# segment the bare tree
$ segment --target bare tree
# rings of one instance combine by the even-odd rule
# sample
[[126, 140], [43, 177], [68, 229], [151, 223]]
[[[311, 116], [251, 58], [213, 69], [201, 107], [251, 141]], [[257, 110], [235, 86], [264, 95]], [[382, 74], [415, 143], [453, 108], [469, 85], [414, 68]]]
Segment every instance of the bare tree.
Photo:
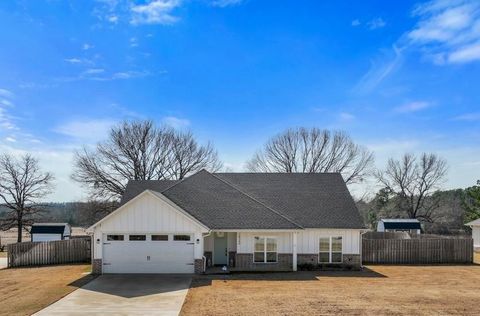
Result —
[[182, 179], [187, 175], [193, 172], [206, 168], [213, 172], [219, 171], [223, 165], [219, 159], [216, 151], [210, 143], [203, 145], [198, 144], [191, 132], [176, 132], [171, 143], [171, 149], [167, 171], [169, 178], [176, 179]]
[[336, 172], [342, 173], [347, 184], [363, 181], [365, 177], [370, 174], [373, 164], [373, 153], [361, 146], [354, 143], [348, 135], [342, 132], [333, 132], [316, 128], [307, 129], [305, 128], [297, 128], [295, 129], [289, 129], [282, 133], [270, 139], [254, 156], [247, 164], [247, 168], [251, 171], [256, 172], [284, 172], [288, 173], [297, 172], [309, 173]]
[[52, 192], [53, 186], [52, 187], [53, 175], [50, 173], [41, 171], [37, 160], [28, 154], [18, 159], [6, 154], [0, 157], [0, 200], [8, 210], [4, 217], [0, 221], [0, 226], [2, 230], [7, 230], [16, 227], [18, 231], [17, 239], [18, 243], [22, 241], [22, 231], [33, 224], [34, 215], [42, 211], [44, 207], [37, 201]]
[[94, 151], [84, 150], [76, 153], [75, 162], [75, 170], [72, 176], [73, 179], [83, 184], [91, 190], [91, 199], [110, 200], [118, 199], [123, 193], [128, 180], [147, 180], [180, 179], [186, 175], [197, 171], [203, 168], [215, 169], [219, 163], [218, 155], [210, 144], [203, 146], [198, 144], [191, 133], [182, 133], [171, 128], [163, 127], [157, 128], [152, 121], [136, 121], [132, 122], [125, 122], [112, 128], [108, 140], [98, 144]]
[[375, 172], [375, 176], [384, 187], [389, 194], [393, 195], [395, 200], [397, 209], [405, 213], [410, 218], [414, 218], [429, 222], [433, 221], [434, 211], [438, 208], [439, 202], [434, 198], [433, 193], [441, 184], [444, 180], [447, 173], [447, 164], [445, 160], [434, 154], [423, 153], [419, 158], [412, 154], [406, 154], [399, 160], [389, 159], [386, 169], [382, 171], [379, 170]]

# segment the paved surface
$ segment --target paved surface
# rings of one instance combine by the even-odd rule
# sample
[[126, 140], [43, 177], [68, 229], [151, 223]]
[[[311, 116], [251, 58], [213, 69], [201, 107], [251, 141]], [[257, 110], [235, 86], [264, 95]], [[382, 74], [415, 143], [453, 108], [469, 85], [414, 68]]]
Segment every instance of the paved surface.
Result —
[[183, 275], [103, 275], [34, 315], [178, 315], [181, 309], [191, 281], [191, 277]]
[[7, 262], [7, 258], [0, 258], [0, 269], [6, 268], [8, 264]]

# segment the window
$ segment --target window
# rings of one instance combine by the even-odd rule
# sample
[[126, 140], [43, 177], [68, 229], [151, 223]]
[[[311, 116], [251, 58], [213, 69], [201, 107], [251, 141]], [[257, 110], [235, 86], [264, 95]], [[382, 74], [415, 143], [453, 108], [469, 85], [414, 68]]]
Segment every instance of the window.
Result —
[[168, 241], [168, 235], [152, 235], [151, 238], [152, 241]]
[[342, 236], [336, 236], [334, 237], [321, 237], [319, 241], [319, 263], [342, 263]]
[[124, 235], [107, 235], [107, 241], [123, 241], [124, 239]]
[[276, 238], [272, 237], [254, 237], [254, 262], [259, 263], [272, 263], [277, 262], [277, 242]]
[[146, 235], [129, 235], [129, 241], [145, 241], [146, 239]]
[[174, 235], [174, 241], [190, 241], [191, 237], [190, 235]]

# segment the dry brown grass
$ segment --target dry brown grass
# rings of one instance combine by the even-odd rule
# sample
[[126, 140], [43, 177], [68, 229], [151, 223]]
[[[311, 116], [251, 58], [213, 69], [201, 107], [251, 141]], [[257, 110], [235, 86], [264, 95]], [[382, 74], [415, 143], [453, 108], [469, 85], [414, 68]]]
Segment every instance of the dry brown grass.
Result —
[[1, 251], [0, 252], [0, 258], [4, 258], [7, 257], [7, 252]]
[[480, 264], [480, 252], [475, 252], [474, 255], [474, 262], [478, 264]]
[[193, 280], [181, 313], [183, 315], [239, 315], [243, 314], [262, 315], [394, 315], [480, 315], [480, 306], [477, 301], [480, 296], [480, 264], [469, 266], [372, 266], [361, 272], [306, 272], [275, 274], [247, 274], [227, 276], [225, 281], [219, 276], [210, 276], [198, 277]]
[[30, 268], [24, 268], [6, 269], [0, 270], [0, 315], [29, 315], [40, 310], [58, 300], [93, 279], [93, 276], [83, 274], [89, 271], [90, 265], [80, 264], [78, 265], [70, 265]]

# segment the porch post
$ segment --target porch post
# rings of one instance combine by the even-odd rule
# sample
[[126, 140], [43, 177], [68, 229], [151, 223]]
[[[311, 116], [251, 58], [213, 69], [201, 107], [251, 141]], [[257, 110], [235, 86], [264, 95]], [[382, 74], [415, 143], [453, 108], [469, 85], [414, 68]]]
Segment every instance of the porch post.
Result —
[[293, 271], [297, 271], [297, 234], [298, 234], [297, 232], [293, 232], [292, 245], [292, 269]]

